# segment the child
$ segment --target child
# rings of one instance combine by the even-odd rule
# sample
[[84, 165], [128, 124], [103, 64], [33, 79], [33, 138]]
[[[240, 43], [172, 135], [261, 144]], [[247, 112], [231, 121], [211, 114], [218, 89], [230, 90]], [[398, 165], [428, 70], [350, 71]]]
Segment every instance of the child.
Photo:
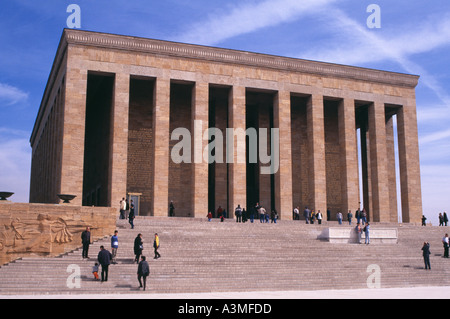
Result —
[[93, 267], [92, 272], [94, 276], [95, 280], [99, 280], [98, 272], [99, 266], [98, 262], [97, 264], [96, 262], [95, 265]]

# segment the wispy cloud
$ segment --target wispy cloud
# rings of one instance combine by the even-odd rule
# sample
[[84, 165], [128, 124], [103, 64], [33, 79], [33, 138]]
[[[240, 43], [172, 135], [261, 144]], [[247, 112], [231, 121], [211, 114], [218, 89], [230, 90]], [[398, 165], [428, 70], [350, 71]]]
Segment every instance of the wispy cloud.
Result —
[[421, 145], [430, 143], [438, 141], [445, 139], [449, 139], [450, 137], [450, 129], [446, 129], [448, 130], [445, 130], [429, 134], [420, 138], [420, 143]]
[[28, 93], [25, 92], [13, 86], [6, 84], [0, 83], [0, 106], [1, 104], [12, 105], [17, 104], [17, 103], [26, 101], [28, 98]]
[[[450, 96], [435, 77], [421, 66], [413, 61], [412, 56], [434, 50], [450, 44], [450, 19], [429, 20], [420, 24], [420, 28], [414, 29], [397, 27], [397, 30], [408, 30], [404, 32], [398, 32], [388, 35], [368, 29], [364, 24], [349, 17], [342, 10], [335, 8], [330, 15], [330, 27], [337, 28], [347, 35], [346, 41], [339, 40], [339, 44], [329, 46], [333, 48], [327, 51], [317, 47], [301, 54], [301, 57], [305, 58], [345, 64], [361, 64], [390, 61], [399, 64], [406, 72], [420, 75], [422, 83], [432, 90], [444, 104], [450, 107]], [[450, 13], [444, 16], [450, 17]]]
[[281, 0], [277, 1], [271, 0], [267, 0], [259, 3], [245, 3], [231, 8], [228, 13], [219, 12], [210, 16], [206, 21], [199, 22], [187, 27], [185, 32], [175, 37], [177, 41], [209, 45], [213, 45], [221, 42], [227, 39], [258, 30], [263, 28], [275, 26], [281, 23], [293, 21], [303, 15], [309, 13], [319, 10], [325, 10], [326, 6], [337, 0]]

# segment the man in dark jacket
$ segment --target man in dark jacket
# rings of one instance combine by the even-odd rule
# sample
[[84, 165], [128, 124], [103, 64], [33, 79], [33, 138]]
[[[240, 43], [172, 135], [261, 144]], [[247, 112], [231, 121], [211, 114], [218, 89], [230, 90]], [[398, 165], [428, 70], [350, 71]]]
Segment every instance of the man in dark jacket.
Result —
[[[141, 288], [143, 287], [144, 292], [146, 288], [146, 280], [150, 273], [149, 265], [147, 261], [145, 256], [141, 256], [141, 260], [139, 264], [137, 273], [138, 275], [138, 280]], [[141, 280], [141, 279], [143, 279], [143, 285]]]
[[431, 270], [430, 262], [430, 258], [429, 257], [431, 253], [430, 250], [430, 244], [428, 242], [424, 242], [424, 244], [422, 248], [424, 261], [425, 267], [425, 269], [429, 269]]
[[111, 262], [112, 256], [110, 252], [108, 250], [104, 249], [104, 246], [100, 246], [100, 251], [98, 255], [98, 261], [101, 266], [102, 266], [101, 281], [108, 281], [108, 276], [109, 266]]
[[82, 258], [89, 258], [88, 255], [89, 246], [91, 242], [90, 235], [90, 229], [88, 226], [85, 231], [82, 232], [81, 237], [83, 249], [82, 252]]

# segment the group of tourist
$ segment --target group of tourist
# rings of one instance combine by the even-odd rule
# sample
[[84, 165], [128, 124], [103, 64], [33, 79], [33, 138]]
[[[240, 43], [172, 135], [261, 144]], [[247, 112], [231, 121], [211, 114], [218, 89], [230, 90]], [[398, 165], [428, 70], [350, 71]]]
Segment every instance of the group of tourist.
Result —
[[[426, 270], [431, 270], [430, 259], [431, 252], [430, 249], [430, 243], [425, 241], [422, 247], [422, 253], [424, 261], [425, 269]], [[443, 258], [450, 258], [449, 256], [450, 240], [448, 233], [447, 232], [443, 238], [442, 237], [442, 242], [444, 250]]]
[[[448, 226], [448, 223], [449, 221], [447, 213], [444, 211], [443, 213], [439, 213], [438, 220], [439, 218], [439, 226]], [[426, 222], [427, 218], [426, 219], [425, 215], [422, 215], [422, 226], [426, 226]]]
[[[100, 246], [100, 250], [97, 256], [97, 261], [93, 267], [92, 272], [95, 280], [100, 280], [99, 275], [99, 266], [101, 266], [101, 282], [108, 281], [109, 266], [112, 264], [117, 264], [117, 253], [119, 246], [118, 230], [116, 230], [111, 238], [111, 252], [107, 250], [104, 246]], [[149, 265], [142, 253], [144, 248], [142, 235], [140, 232], [134, 240], [134, 253], [135, 257], [134, 262], [138, 264], [137, 276], [138, 275], [139, 288], [146, 289], [146, 280], [150, 273]], [[89, 245], [91, 244], [90, 229], [88, 226], [84, 232], [83, 230], [81, 237], [83, 246], [82, 255], [83, 260], [88, 259]], [[158, 250], [160, 246], [160, 240], [158, 234], [155, 232], [153, 245], [154, 251], [154, 259], [160, 258], [161, 256]]]
[[135, 210], [135, 206], [132, 199], [130, 203], [128, 203], [128, 199], [123, 198], [120, 202], [120, 207], [119, 211], [120, 211], [119, 219], [128, 219], [132, 229], [134, 229]]
[[[235, 209], [234, 214], [237, 223], [245, 223], [248, 221], [254, 223], [255, 218], [259, 218], [260, 223], [269, 223], [269, 219], [273, 223], [277, 224], [278, 214], [275, 209], [270, 212], [258, 203], [257, 203], [249, 211], [239, 205]], [[227, 217], [227, 213], [225, 209], [220, 206], [219, 207], [216, 212], [216, 216], [223, 222]], [[213, 217], [211, 210], [207, 215], [209, 223]]]
[[[234, 214], [238, 223], [244, 223], [248, 221], [252, 223], [254, 222], [255, 218], [259, 218], [260, 223], [269, 223], [269, 219], [272, 223], [276, 223], [278, 218], [278, 214], [276, 210], [267, 211], [265, 208], [258, 203], [248, 211], [239, 204], [235, 209]], [[308, 224], [314, 224], [316, 220], [321, 225], [324, 217], [320, 210], [316, 212], [306, 207], [303, 212], [303, 217], [307, 225]], [[363, 226], [368, 223], [368, 216], [365, 209], [361, 210], [358, 208], [355, 212], [355, 216], [357, 223]], [[219, 206], [216, 212], [215, 216], [223, 222], [227, 217], [227, 213], [225, 209]], [[298, 205], [293, 211], [293, 220], [300, 220], [300, 210]], [[346, 217], [349, 225], [352, 225], [353, 217], [353, 213], [349, 210]], [[339, 224], [343, 225], [343, 215], [339, 210], [336, 216], [336, 218]], [[213, 220], [213, 215], [211, 211], [206, 216], [209, 222]], [[327, 211], [327, 220], [331, 220], [331, 212], [329, 208]], [[170, 205], [173, 205], [172, 201]]]

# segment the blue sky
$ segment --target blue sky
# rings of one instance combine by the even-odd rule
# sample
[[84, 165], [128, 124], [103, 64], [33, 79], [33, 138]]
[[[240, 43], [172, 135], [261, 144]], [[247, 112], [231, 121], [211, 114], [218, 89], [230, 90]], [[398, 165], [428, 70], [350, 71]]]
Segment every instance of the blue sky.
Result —
[[[425, 216], [435, 223], [438, 212], [450, 211], [450, 100], [450, 3], [446, 0], [425, 1], [349, 0], [244, 0], [221, 1], [137, 0], [129, 1], [107, 0], [73, 0], [69, 1], [53, 0], [7, 0], [0, 4], [0, 189], [16, 192], [12, 201], [28, 202], [31, 149], [29, 139], [63, 28], [67, 27], [67, 6], [77, 3], [81, 9], [81, 28], [85, 30], [113, 33], [206, 45], [366, 67], [421, 75], [416, 92], [418, 117], [423, 204]], [[365, 11], [370, 4], [377, 4], [381, 9], [381, 29], [368, 29], [366, 22], [370, 14]]]

